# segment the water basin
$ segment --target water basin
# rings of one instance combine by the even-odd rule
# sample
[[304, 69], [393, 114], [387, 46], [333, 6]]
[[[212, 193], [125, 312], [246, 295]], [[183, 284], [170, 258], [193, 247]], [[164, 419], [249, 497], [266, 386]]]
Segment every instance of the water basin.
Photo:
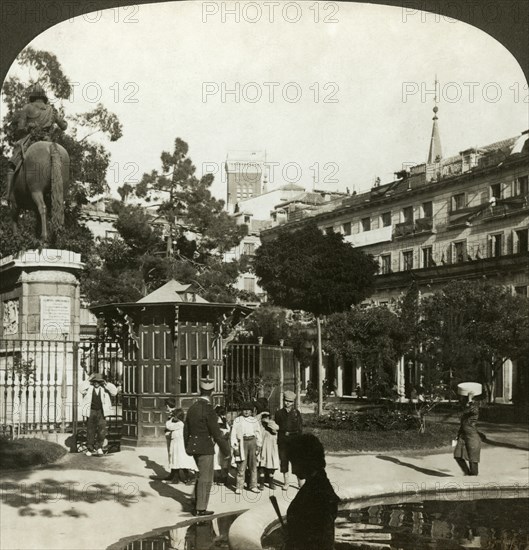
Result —
[[[417, 550], [428, 549], [449, 550], [467, 548], [479, 548], [491, 550], [529, 550], [529, 495], [519, 498], [470, 498], [460, 495], [448, 495], [440, 499], [438, 494], [435, 499], [399, 502], [394, 498], [369, 506], [355, 508], [346, 503], [340, 511], [335, 524], [335, 550], [360, 549]], [[262, 548], [280, 549], [283, 538], [279, 529], [275, 528], [262, 538]]]
[[170, 527], [161, 528], [142, 535], [131, 536], [108, 547], [107, 550], [223, 550], [229, 550], [228, 539], [228, 532], [233, 522], [243, 511], [216, 516], [212, 519], [202, 520], [195, 519], [180, 523]]

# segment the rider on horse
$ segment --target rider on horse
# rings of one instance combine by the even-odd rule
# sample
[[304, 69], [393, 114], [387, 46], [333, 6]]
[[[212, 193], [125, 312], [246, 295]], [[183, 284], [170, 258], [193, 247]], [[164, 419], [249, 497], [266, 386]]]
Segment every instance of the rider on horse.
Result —
[[54, 107], [48, 104], [48, 99], [43, 89], [40, 85], [36, 84], [29, 90], [29, 102], [21, 110], [18, 114], [18, 123], [15, 135], [19, 140], [14, 144], [13, 155], [10, 160], [7, 175], [7, 199], [9, 200], [14, 179], [15, 174], [22, 164], [23, 158], [23, 152], [33, 143], [39, 141], [51, 141], [51, 131], [55, 123], [63, 132], [67, 127], [67, 122], [62, 118]]

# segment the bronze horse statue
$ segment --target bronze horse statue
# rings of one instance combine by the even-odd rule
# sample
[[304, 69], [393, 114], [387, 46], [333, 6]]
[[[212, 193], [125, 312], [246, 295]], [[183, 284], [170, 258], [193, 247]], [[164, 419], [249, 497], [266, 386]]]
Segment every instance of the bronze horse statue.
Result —
[[24, 160], [20, 168], [15, 174], [9, 198], [14, 233], [18, 233], [18, 218], [21, 210], [32, 210], [37, 212], [40, 237], [44, 242], [48, 242], [48, 208], [51, 207], [51, 232], [55, 233], [64, 226], [64, 196], [70, 177], [70, 160], [67, 151], [59, 144], [48, 141], [36, 141], [29, 146], [24, 154]]

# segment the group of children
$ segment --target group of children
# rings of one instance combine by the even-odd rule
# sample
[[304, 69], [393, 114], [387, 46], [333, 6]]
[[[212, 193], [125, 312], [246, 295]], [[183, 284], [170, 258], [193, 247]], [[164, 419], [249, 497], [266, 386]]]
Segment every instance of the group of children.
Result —
[[[226, 410], [218, 405], [215, 410], [217, 414], [220, 431], [229, 442], [232, 451], [231, 456], [225, 456], [219, 449], [218, 445], [215, 445], [214, 467], [217, 484], [227, 484], [231, 467], [236, 470], [235, 494], [241, 494], [246, 480], [248, 490], [257, 493], [264, 490], [265, 485], [274, 490], [274, 473], [279, 467], [279, 457], [277, 441], [278, 425], [270, 418], [270, 414], [261, 402], [257, 408], [261, 411], [254, 417], [254, 404], [248, 402], [241, 405], [241, 415], [235, 418], [231, 427], [226, 416]], [[167, 480], [172, 483], [182, 482], [188, 484], [194, 483], [197, 466], [192, 456], [186, 454], [184, 440], [184, 425], [185, 415], [184, 410], [176, 407], [176, 399], [166, 399], [166, 410], [168, 417], [165, 427], [167, 443], [170, 473]]]

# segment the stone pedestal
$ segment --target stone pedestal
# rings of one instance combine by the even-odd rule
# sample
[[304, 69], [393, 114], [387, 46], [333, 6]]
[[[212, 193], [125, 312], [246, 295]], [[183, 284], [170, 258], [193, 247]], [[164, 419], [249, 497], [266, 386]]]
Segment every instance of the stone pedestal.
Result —
[[79, 340], [80, 314], [80, 301], [79, 274], [83, 267], [80, 254], [64, 250], [44, 249], [40, 251], [27, 251], [15, 257], [11, 256], [0, 259], [0, 340]]

